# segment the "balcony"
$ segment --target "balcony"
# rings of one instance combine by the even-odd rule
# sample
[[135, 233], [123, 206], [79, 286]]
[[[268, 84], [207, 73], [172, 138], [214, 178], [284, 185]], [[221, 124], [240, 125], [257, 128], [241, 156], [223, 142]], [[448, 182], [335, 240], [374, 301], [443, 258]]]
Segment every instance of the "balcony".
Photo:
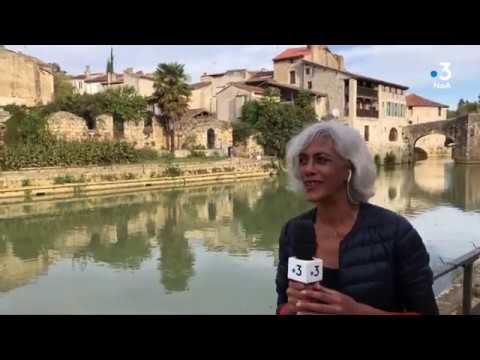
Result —
[[356, 112], [358, 117], [377, 118], [379, 117], [379, 112], [376, 110], [374, 110], [358, 109], [358, 107]]
[[357, 86], [357, 97], [362, 97], [373, 98], [377, 99], [378, 97], [378, 91], [372, 88], [369, 88], [361, 86]]

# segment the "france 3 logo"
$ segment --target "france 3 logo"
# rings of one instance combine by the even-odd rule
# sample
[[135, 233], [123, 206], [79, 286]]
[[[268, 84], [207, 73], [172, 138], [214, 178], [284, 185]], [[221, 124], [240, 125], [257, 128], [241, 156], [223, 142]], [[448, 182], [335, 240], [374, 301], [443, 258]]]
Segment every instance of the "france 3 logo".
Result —
[[449, 62], [441, 62], [439, 63], [440, 67], [440, 70], [432, 70], [430, 74], [433, 79], [434, 80], [433, 85], [434, 88], [443, 89], [450, 89], [451, 87], [449, 80], [451, 79], [452, 75], [451, 68], [450, 70], [451, 63]]

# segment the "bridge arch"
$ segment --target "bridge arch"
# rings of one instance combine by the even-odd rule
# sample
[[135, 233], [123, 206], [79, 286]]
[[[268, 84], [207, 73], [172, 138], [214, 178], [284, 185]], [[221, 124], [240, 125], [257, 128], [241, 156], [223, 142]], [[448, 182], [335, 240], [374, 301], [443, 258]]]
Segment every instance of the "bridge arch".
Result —
[[459, 123], [456, 118], [449, 120], [445, 120], [421, 123], [413, 125], [409, 125], [403, 128], [403, 139], [408, 148], [409, 162], [415, 162], [415, 148], [417, 145], [418, 141], [430, 135], [441, 135], [445, 136], [444, 146], [456, 144], [459, 131], [457, 127]]

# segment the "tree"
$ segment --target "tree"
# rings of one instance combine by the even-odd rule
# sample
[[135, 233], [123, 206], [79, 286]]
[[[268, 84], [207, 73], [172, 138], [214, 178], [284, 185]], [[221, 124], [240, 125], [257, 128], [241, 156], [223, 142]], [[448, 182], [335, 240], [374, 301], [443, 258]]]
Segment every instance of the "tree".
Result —
[[155, 89], [154, 96], [161, 114], [159, 120], [165, 128], [170, 139], [170, 150], [173, 154], [175, 150], [175, 135], [176, 129], [180, 124], [187, 110], [191, 92], [190, 88], [187, 82], [188, 78], [184, 70], [184, 65], [176, 63], [162, 63], [158, 65], [155, 73], [154, 88]]
[[50, 64], [53, 71], [54, 83], [54, 99], [57, 100], [73, 95], [74, 91], [74, 88], [66, 74], [57, 63]]
[[114, 72], [114, 63], [113, 48], [111, 48], [111, 52], [110, 57], [107, 61], [106, 73], [109, 74], [113, 74]]
[[311, 93], [307, 92], [298, 94], [293, 104], [291, 103], [280, 103], [278, 100], [278, 94], [273, 91], [266, 91], [264, 96], [261, 100], [248, 102], [242, 107], [242, 114], [239, 120], [250, 126], [259, 133], [256, 136], [258, 143], [264, 147], [267, 152], [281, 158], [285, 156], [286, 145], [291, 138], [302, 129], [305, 124], [316, 120], [316, 118], [311, 99]]
[[122, 87], [120, 88], [109, 89], [104, 92], [96, 94], [103, 112], [110, 113], [116, 119], [123, 122], [128, 121], [133, 121], [136, 123], [147, 116], [146, 105], [147, 105], [145, 99], [137, 93], [133, 87]]

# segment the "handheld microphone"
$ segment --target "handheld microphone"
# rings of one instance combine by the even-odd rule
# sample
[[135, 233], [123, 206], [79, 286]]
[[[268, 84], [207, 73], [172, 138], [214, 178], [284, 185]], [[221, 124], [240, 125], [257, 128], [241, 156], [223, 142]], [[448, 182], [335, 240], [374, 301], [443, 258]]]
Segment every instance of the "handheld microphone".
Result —
[[294, 241], [294, 256], [288, 258], [288, 279], [303, 283], [304, 284], [309, 284], [321, 281], [323, 278], [323, 261], [315, 256], [316, 239], [315, 230], [312, 222], [303, 220], [299, 220], [293, 224], [292, 234]]

